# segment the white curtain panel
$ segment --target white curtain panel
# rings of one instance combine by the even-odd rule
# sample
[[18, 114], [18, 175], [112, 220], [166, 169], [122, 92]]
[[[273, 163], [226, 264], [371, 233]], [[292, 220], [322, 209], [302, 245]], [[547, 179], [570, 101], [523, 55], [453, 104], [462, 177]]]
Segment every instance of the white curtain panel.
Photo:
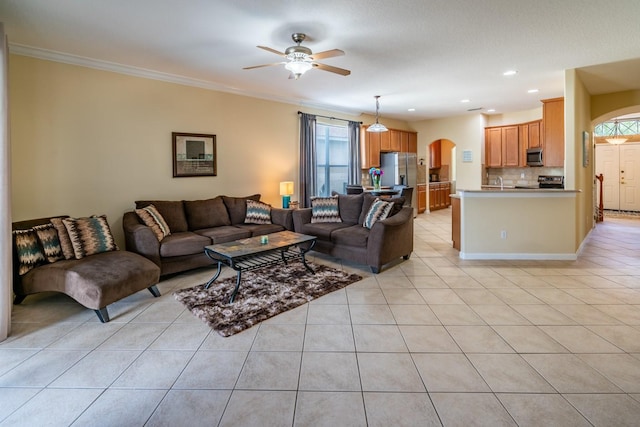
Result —
[[8, 43], [3, 24], [0, 21], [0, 210], [0, 259], [0, 341], [6, 339], [10, 332], [12, 300], [13, 293], [12, 288], [11, 209], [11, 167], [10, 156], [8, 107]]

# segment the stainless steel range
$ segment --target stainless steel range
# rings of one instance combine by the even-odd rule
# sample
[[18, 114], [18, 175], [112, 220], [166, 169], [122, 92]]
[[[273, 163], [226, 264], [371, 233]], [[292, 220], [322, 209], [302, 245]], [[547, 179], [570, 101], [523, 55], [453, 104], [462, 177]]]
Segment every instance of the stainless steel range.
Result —
[[564, 176], [554, 175], [539, 175], [538, 180], [539, 188], [543, 189], [564, 189]]

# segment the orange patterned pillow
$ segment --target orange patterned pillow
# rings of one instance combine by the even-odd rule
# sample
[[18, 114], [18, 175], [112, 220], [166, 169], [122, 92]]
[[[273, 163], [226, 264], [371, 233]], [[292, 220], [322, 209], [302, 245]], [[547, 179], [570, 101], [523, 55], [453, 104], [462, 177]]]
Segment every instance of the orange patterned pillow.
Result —
[[171, 234], [170, 230], [168, 225], [162, 216], [153, 204], [151, 204], [143, 208], [135, 210], [136, 214], [140, 217], [144, 224], [151, 228], [151, 229], [159, 241], [162, 241], [163, 238]]

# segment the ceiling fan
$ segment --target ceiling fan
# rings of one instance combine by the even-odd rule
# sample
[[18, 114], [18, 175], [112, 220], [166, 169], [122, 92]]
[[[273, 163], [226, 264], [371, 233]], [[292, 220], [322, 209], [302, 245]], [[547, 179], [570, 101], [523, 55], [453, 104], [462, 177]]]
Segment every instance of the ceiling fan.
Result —
[[303, 33], [293, 33], [292, 38], [296, 45], [288, 47], [283, 53], [271, 48], [264, 46], [256, 46], [259, 48], [276, 54], [285, 58], [286, 61], [247, 67], [243, 67], [244, 70], [284, 64], [286, 69], [291, 72], [289, 79], [297, 79], [311, 68], [316, 68], [345, 76], [350, 75], [350, 70], [340, 68], [316, 62], [320, 59], [328, 58], [345, 55], [344, 51], [337, 49], [329, 50], [313, 54], [311, 50], [304, 46], [300, 46], [307, 36]]

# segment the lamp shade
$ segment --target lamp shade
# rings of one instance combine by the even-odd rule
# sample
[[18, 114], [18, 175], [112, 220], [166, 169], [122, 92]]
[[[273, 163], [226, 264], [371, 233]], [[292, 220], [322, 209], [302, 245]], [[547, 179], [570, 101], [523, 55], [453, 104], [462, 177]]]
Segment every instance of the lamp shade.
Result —
[[280, 182], [280, 195], [284, 196], [285, 195], [292, 195], [294, 192], [294, 182], [290, 181], [285, 181], [287, 182]]

